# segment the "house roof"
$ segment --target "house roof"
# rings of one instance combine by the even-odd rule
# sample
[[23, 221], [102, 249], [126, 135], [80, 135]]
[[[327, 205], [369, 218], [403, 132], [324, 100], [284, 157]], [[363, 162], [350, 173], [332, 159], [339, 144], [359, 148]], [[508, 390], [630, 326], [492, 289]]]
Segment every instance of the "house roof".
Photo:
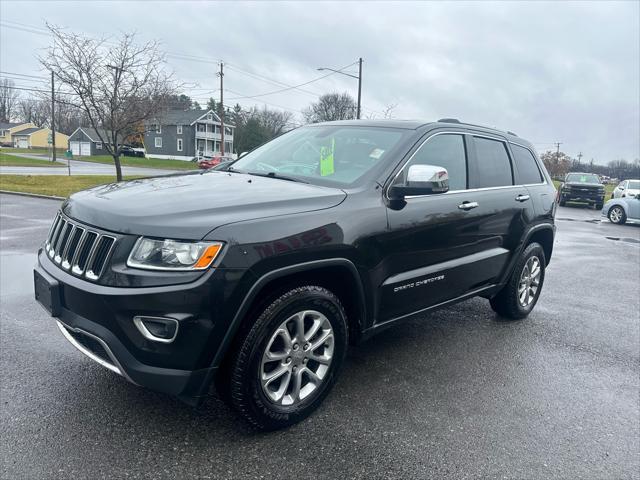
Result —
[[22, 125], [30, 123], [28, 122], [0, 122], [0, 129], [5, 130], [5, 129], [9, 129]]
[[[212, 114], [215, 121], [220, 123], [220, 118], [213, 110], [197, 109], [192, 110], [169, 110], [159, 118], [161, 125], [193, 125], [196, 121], [210, 113]], [[225, 123], [226, 126], [234, 127], [234, 125]], [[156, 123], [153, 121], [148, 122], [151, 124]]]
[[39, 127], [35, 127], [31, 128], [28, 128], [12, 134], [12, 136], [27, 136], [31, 135], [31, 134], [44, 129], [45, 128]]
[[104, 129], [95, 129], [88, 127], [80, 127], [69, 136], [72, 137], [79, 130], [83, 132], [92, 142], [101, 142], [100, 138], [107, 142], [111, 137], [111, 131]]
[[205, 110], [197, 109], [199, 110], [186, 110], [188, 111], [172, 110], [168, 111], [162, 118], [163, 123], [171, 125], [176, 124], [185, 124], [189, 125], [193, 123], [200, 118], [211, 112], [213, 115], [214, 120], [219, 121], [219, 117], [213, 111]]

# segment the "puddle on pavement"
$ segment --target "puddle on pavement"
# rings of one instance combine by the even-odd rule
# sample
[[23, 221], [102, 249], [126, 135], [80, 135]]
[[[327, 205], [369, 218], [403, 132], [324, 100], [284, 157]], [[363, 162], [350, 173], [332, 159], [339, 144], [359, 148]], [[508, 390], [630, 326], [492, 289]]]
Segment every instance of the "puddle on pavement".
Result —
[[596, 224], [600, 224], [602, 220], [598, 219], [581, 219], [569, 218], [557, 217], [556, 220], [566, 221], [575, 222], [583, 222]]
[[640, 244], [640, 240], [633, 238], [623, 237], [625, 238], [617, 237], [606, 236], [605, 238], [611, 240], [615, 241], [619, 241], [631, 243], [635, 243]]
[[21, 295], [33, 295], [33, 268], [37, 260], [37, 256], [34, 252], [27, 254], [6, 254], [0, 255], [0, 296], [7, 297]]

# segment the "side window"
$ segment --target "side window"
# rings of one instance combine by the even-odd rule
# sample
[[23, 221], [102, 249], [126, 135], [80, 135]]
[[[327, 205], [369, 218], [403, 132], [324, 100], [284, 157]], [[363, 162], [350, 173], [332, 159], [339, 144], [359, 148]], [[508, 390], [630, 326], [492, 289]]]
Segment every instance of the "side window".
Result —
[[543, 179], [534, 156], [528, 149], [514, 144], [511, 144], [512, 151], [514, 155], [514, 159], [516, 166], [516, 184], [522, 185], [529, 184], [535, 184], [543, 182]]
[[478, 165], [477, 166], [477, 177], [473, 183], [476, 188], [483, 188], [503, 186], [508, 186], [513, 184], [511, 166], [505, 143], [501, 141], [479, 137], [474, 137]]
[[463, 136], [458, 134], [442, 134], [427, 139], [420, 147], [409, 162], [404, 168], [402, 173], [398, 178], [399, 181], [403, 182], [410, 165], [431, 165], [443, 167], [447, 169], [449, 176], [449, 186], [450, 190], [463, 190], [467, 188], [467, 170], [466, 153]]

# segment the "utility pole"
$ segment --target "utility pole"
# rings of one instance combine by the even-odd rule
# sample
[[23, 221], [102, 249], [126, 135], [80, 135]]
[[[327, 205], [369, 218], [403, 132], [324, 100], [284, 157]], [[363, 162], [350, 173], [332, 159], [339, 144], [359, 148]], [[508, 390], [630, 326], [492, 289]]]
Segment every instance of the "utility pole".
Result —
[[220, 150], [221, 156], [225, 156], [225, 144], [224, 146], [225, 141], [224, 132], [225, 134], [224, 116], [223, 83], [223, 79], [224, 75], [223, 70], [223, 62], [220, 62], [220, 70], [218, 74], [220, 78], [220, 109], [221, 131], [221, 145]]
[[581, 159], [583, 155], [582, 152], [579, 152], [578, 156], [577, 154], [578, 162], [578, 166], [582, 165], [581, 164]]
[[361, 57], [359, 59], [359, 65], [358, 86], [357, 111], [357, 119], [361, 119], [361, 98], [362, 76], [362, 63], [363, 61]]
[[556, 154], [556, 169], [556, 173], [559, 173], [560, 167], [559, 159], [560, 159], [559, 153], [560, 153], [559, 149], [561, 144], [563, 143], [559, 142], [556, 142], [555, 144], [557, 149]]
[[[56, 162], [56, 152], [55, 131], [55, 102], [54, 77], [54, 73], [55, 72], [51, 71], [51, 122], [52, 144], [52, 162]], [[69, 173], [70, 176], [70, 170]]]

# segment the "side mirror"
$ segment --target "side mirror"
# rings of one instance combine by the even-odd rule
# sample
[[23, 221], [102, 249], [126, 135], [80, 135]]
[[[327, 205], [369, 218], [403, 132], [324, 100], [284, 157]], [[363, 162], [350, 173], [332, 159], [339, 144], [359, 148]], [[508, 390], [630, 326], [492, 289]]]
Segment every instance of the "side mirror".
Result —
[[622, 191], [623, 190], [625, 190], [625, 188], [626, 187], [622, 186], [617, 187]]
[[413, 165], [409, 167], [405, 183], [394, 185], [390, 188], [389, 192], [392, 199], [403, 199], [407, 196], [436, 194], [437, 193], [446, 193], [449, 189], [449, 178], [447, 170], [443, 167], [431, 165]]

